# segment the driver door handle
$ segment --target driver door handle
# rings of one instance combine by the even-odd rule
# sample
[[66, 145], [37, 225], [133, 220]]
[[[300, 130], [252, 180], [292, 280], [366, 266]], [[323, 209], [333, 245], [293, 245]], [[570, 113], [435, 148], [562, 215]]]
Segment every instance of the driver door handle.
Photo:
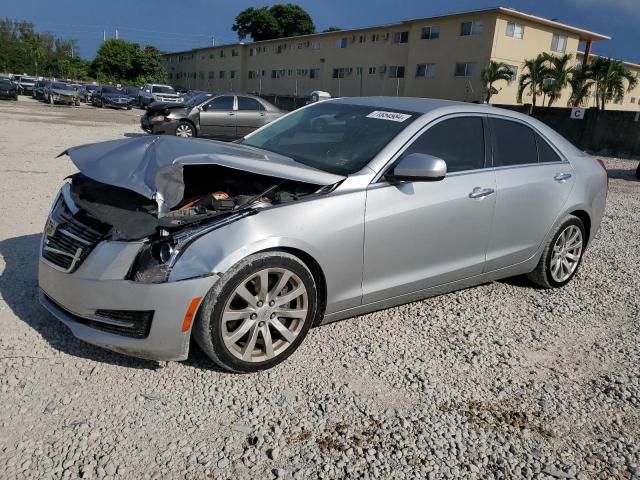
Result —
[[563, 183], [570, 178], [571, 178], [571, 174], [569, 173], [558, 173], [554, 176], [554, 180], [558, 182]]
[[472, 191], [468, 196], [472, 199], [481, 199], [494, 193], [495, 193], [495, 190], [490, 188], [475, 187]]

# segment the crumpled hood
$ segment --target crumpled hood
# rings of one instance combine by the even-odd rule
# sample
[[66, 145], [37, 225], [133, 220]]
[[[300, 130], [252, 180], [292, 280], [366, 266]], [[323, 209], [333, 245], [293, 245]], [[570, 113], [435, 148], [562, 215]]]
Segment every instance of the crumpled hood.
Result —
[[154, 199], [160, 207], [174, 208], [183, 199], [184, 188], [183, 166], [213, 164], [273, 177], [319, 185], [333, 185], [346, 177], [325, 172], [299, 163], [288, 157], [245, 145], [198, 139], [188, 139], [166, 136], [140, 136], [73, 147], [60, 154], [67, 154], [78, 169], [86, 176], [103, 183], [131, 190], [150, 199]]

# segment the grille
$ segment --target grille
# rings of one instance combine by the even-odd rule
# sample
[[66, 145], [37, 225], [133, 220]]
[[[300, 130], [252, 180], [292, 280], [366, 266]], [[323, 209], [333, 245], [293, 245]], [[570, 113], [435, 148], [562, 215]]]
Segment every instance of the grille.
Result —
[[43, 258], [55, 266], [66, 272], [72, 272], [79, 267], [86, 257], [109, 229], [108, 225], [102, 224], [85, 213], [81, 211], [74, 215], [66, 204], [62, 195], [60, 195], [47, 221], [45, 228], [42, 251]]

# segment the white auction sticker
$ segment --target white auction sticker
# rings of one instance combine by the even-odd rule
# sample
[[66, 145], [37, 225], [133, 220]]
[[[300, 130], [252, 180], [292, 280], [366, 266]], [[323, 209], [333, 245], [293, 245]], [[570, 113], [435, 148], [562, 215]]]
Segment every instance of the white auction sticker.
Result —
[[398, 122], [403, 122], [411, 117], [411, 115], [401, 113], [384, 111], [373, 111], [365, 117], [370, 118], [374, 118], [388, 120]]

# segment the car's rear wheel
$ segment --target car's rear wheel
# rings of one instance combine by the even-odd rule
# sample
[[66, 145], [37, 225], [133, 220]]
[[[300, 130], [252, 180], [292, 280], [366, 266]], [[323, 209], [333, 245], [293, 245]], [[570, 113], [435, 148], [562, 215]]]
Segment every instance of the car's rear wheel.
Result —
[[194, 338], [207, 355], [217, 364], [227, 370], [240, 373], [253, 372], [273, 367], [288, 358], [302, 342], [315, 318], [318, 304], [316, 285], [312, 274], [303, 262], [291, 254], [276, 251], [255, 254], [245, 258], [225, 273], [203, 300], [193, 330]]
[[181, 121], [177, 126], [175, 132], [175, 136], [187, 138], [196, 137], [195, 129], [191, 123], [185, 121]]
[[557, 288], [566, 285], [576, 273], [581, 262], [586, 244], [586, 236], [584, 224], [580, 218], [570, 215], [562, 222], [551, 237], [535, 270], [528, 275], [529, 279], [540, 286], [546, 288]]

